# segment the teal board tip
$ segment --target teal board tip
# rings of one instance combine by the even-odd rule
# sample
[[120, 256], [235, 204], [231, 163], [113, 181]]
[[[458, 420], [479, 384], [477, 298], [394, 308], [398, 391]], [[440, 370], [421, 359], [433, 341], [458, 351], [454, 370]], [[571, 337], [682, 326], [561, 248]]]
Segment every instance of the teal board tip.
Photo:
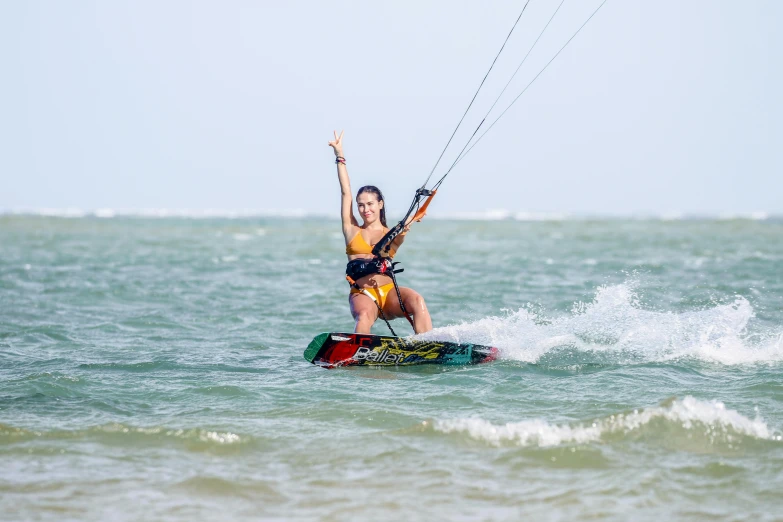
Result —
[[329, 333], [322, 333], [314, 337], [314, 339], [310, 342], [303, 355], [307, 361], [312, 363], [321, 348], [326, 341], [328, 337]]

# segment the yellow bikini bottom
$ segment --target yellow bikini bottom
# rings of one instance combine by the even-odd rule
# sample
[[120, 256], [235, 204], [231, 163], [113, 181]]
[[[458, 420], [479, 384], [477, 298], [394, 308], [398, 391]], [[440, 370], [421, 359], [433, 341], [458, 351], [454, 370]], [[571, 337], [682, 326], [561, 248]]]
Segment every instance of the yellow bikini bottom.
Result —
[[372, 299], [383, 309], [389, 292], [395, 287], [393, 283], [379, 286], [379, 287], [370, 287], [359, 289], [352, 287], [350, 291], [351, 294], [360, 293], [366, 295]]

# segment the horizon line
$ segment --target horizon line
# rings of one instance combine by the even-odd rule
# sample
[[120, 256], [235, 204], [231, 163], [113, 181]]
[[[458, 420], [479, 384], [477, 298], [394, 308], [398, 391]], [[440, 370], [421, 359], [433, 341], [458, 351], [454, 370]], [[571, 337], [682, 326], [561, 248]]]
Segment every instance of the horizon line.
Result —
[[[53, 207], [23, 208], [0, 208], [0, 217], [16, 216], [67, 218], [98, 218], [105, 219], [131, 217], [146, 218], [183, 218], [202, 219], [219, 218], [232, 219], [265, 218], [302, 219], [310, 218], [339, 220], [339, 217], [330, 213], [307, 211], [303, 209], [244, 209], [234, 210], [214, 208], [199, 209], [185, 208], [157, 208], [151, 207], [129, 208], [103, 208], [83, 209], [76, 207]], [[739, 220], [764, 221], [769, 220], [783, 220], [783, 213], [779, 214], [762, 211], [734, 212], [682, 212], [678, 211], [614, 213], [513, 211], [505, 209], [489, 209], [491, 210], [455, 212], [427, 215], [434, 220], [495, 221], [572, 221], [629, 219], [634, 220], [679, 221], [714, 220], [718, 221]], [[401, 218], [402, 216], [389, 215], [390, 219]]]

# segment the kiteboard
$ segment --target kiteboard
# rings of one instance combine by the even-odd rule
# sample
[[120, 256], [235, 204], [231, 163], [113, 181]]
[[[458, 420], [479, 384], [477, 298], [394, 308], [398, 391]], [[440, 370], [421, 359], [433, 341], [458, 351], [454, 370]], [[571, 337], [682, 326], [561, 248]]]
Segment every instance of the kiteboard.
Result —
[[498, 348], [465, 343], [457, 343], [445, 341], [432, 341], [398, 337], [348, 333], [321, 333], [314, 338], [304, 352], [304, 358], [311, 363], [331, 368], [342, 366], [399, 366], [429, 364], [461, 365], [485, 363], [494, 360], [498, 357]]

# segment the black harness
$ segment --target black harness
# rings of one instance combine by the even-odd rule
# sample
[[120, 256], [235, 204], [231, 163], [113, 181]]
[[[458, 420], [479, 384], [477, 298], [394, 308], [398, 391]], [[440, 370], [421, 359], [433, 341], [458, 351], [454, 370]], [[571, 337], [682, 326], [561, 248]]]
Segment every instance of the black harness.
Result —
[[[405, 308], [396, 279], [395, 274], [405, 271], [403, 268], [395, 270], [395, 266], [400, 262], [392, 262], [389, 257], [376, 257], [369, 259], [356, 259], [348, 262], [346, 268], [346, 278], [352, 287], [360, 291], [364, 290], [355, 282], [363, 277], [374, 274], [379, 274], [388, 275], [392, 280], [398, 299], [401, 309], [415, 331], [415, 327], [412, 318]], [[379, 311], [380, 316], [384, 320], [391, 331], [392, 335], [396, 335], [384, 313], [380, 303], [373, 299]]]
[[396, 263], [392, 263], [390, 259], [386, 258], [374, 257], [370, 259], [356, 259], [349, 261], [346, 267], [346, 276], [355, 282], [351, 285], [354, 286], [357, 280], [368, 275], [377, 274], [386, 274], [389, 270], [393, 271], [393, 268]]

